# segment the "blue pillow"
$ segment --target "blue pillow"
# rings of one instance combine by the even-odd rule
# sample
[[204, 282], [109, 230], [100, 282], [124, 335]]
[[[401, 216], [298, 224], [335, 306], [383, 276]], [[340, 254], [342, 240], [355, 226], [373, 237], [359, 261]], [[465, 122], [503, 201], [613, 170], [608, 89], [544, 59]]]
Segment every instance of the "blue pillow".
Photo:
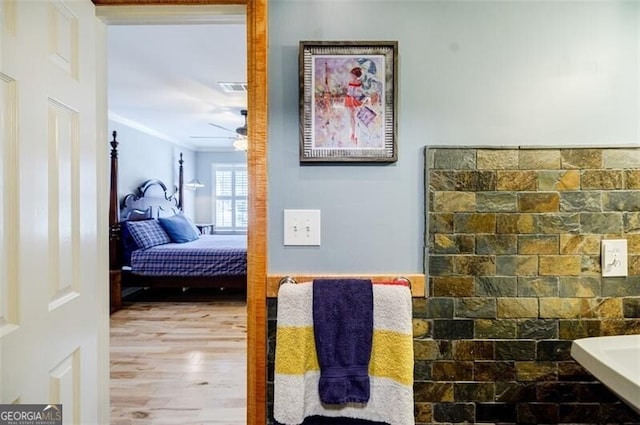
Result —
[[129, 232], [138, 246], [142, 249], [147, 249], [154, 246], [170, 243], [171, 240], [163, 228], [157, 220], [144, 220], [140, 221], [127, 221], [127, 227]]
[[158, 218], [159, 222], [169, 236], [172, 242], [177, 243], [183, 243], [195, 240], [199, 238], [200, 234], [198, 230], [192, 222], [187, 217], [182, 214], [177, 214], [167, 218]]

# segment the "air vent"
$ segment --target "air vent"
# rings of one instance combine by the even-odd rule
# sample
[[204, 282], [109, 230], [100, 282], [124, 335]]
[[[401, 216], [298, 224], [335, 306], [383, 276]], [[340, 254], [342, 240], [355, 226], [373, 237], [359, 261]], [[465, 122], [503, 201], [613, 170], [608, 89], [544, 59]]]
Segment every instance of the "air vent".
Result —
[[220, 82], [219, 84], [223, 90], [227, 93], [247, 93], [248, 89], [248, 85], [247, 83], [237, 82]]

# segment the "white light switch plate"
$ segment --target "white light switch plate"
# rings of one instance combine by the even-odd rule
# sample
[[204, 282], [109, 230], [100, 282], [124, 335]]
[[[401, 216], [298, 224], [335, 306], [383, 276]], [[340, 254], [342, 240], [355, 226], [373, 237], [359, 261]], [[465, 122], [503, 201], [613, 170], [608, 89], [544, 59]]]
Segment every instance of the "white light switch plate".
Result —
[[321, 218], [320, 210], [284, 210], [284, 246], [300, 246], [305, 245], [320, 246], [321, 236], [320, 228]]
[[601, 259], [602, 277], [628, 276], [627, 265], [627, 240], [623, 239], [616, 239], [614, 240], [602, 240], [601, 251]]

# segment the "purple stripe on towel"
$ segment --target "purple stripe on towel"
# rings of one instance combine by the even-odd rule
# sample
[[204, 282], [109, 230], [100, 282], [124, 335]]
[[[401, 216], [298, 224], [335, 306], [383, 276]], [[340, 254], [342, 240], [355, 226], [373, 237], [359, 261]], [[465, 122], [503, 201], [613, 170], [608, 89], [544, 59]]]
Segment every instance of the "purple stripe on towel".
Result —
[[360, 279], [315, 279], [313, 283], [313, 311], [314, 333], [318, 360], [320, 368], [319, 393], [321, 401], [326, 404], [367, 403], [370, 396], [370, 386], [368, 368], [372, 347], [373, 325], [373, 290], [371, 281]]

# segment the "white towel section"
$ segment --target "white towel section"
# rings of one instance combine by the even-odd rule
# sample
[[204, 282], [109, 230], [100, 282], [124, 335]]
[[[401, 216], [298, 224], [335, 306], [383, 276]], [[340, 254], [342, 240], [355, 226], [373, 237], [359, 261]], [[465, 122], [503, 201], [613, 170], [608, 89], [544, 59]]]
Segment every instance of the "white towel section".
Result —
[[392, 284], [373, 284], [374, 296], [374, 329], [379, 330], [388, 330], [403, 333], [408, 331], [412, 334], [412, 315], [407, 313], [412, 311], [412, 299], [410, 290], [407, 286]]
[[277, 305], [278, 309], [277, 316], [277, 325], [280, 327], [284, 326], [289, 327], [301, 327], [313, 325], [313, 289], [312, 282], [306, 282], [297, 284], [285, 284], [280, 287], [278, 294], [278, 300]]
[[[387, 423], [391, 425], [414, 425], [413, 391], [391, 379], [372, 376], [370, 380], [370, 400], [367, 404], [323, 405], [320, 401], [318, 388], [320, 375], [318, 370], [301, 375], [276, 375], [274, 386], [280, 389], [274, 399], [274, 417], [279, 423], [287, 425], [297, 425], [302, 423], [306, 417], [315, 416], [353, 418]], [[291, 401], [285, 404], [281, 401], [286, 399]]]
[[[312, 308], [313, 292], [312, 282], [305, 283], [281, 285], [278, 292], [277, 313], [276, 360], [276, 370], [274, 381], [274, 419], [283, 424], [290, 425], [302, 423], [305, 417], [305, 406], [308, 396], [305, 390], [305, 375], [291, 374], [278, 374], [277, 369], [281, 364], [284, 351], [282, 343], [291, 342], [300, 348], [296, 342], [282, 336], [280, 329], [287, 328], [305, 328], [313, 325], [313, 312]], [[317, 388], [319, 380], [319, 369], [317, 372], [315, 396], [319, 404], [319, 394]], [[302, 348], [302, 356], [310, 355], [309, 351]]]

